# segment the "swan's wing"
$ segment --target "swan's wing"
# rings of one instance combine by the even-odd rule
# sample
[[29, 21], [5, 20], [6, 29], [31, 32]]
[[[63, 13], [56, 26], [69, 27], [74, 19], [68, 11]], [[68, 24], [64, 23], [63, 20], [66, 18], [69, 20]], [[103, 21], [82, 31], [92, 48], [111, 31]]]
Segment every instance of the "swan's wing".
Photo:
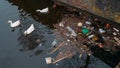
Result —
[[28, 34], [34, 31], [35, 29], [33, 24], [31, 24], [31, 25], [27, 30]]
[[45, 8], [40, 11], [42, 12], [47, 12], [48, 10], [48, 8]]
[[14, 28], [15, 27], [20, 25], [20, 20], [19, 20], [15, 22], [13, 24]]

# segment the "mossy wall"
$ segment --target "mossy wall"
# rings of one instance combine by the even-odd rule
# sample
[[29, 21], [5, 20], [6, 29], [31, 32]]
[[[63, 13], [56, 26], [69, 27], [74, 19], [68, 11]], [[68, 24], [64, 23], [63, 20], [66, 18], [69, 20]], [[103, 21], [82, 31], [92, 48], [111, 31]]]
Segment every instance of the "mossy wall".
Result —
[[55, 1], [60, 1], [68, 4], [82, 9], [85, 10], [86, 10], [92, 13], [103, 17], [116, 22], [120, 23], [120, 0], [57, 0]]

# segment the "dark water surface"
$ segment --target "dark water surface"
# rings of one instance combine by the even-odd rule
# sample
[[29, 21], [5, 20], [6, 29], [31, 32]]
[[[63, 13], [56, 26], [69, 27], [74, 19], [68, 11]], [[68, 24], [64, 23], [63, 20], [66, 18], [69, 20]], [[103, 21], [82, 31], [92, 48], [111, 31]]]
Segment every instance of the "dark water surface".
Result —
[[[61, 19], [63, 14], [69, 13], [66, 9], [65, 7], [60, 6], [56, 8], [52, 8], [53, 4], [52, 2], [47, 2], [43, 0], [31, 0], [33, 1], [27, 0], [0, 0], [0, 47], [0, 68], [75, 68], [75, 65], [79, 66], [85, 64], [84, 59], [85, 59], [84, 57], [82, 61], [81, 59], [80, 62], [76, 62], [76, 58], [75, 60], [67, 60], [67, 58], [64, 62], [60, 62], [59, 65], [47, 65], [44, 58], [49, 56], [47, 53], [50, 51], [48, 50], [52, 41], [53, 41], [55, 37], [53, 33], [54, 33], [53, 27], [52, 24], [56, 23]], [[22, 27], [17, 28], [14, 32], [10, 31], [12, 30], [7, 22], [9, 21], [7, 20], [17, 21], [15, 20], [20, 20], [22, 24]], [[110, 67], [106, 65], [106, 64], [99, 60], [100, 61], [95, 61], [95, 62], [88, 65], [88, 68], [110, 68]], [[23, 36], [23, 32], [31, 25], [29, 24], [34, 24], [36, 29], [33, 33], [28, 36], [27, 37]], [[36, 12], [36, 9], [41, 9], [49, 6], [50, 10], [49, 14], [40, 14]], [[91, 57], [91, 61], [95, 60], [93, 56]], [[38, 46], [41, 44], [43, 46]]]
[[[54, 38], [53, 34], [53, 30], [37, 21], [32, 17], [30, 13], [28, 13], [21, 9], [18, 8], [20, 7], [13, 5], [9, 1], [1, 0], [0, 1], [0, 34], [1, 32], [0, 37], [0, 68], [51, 68], [49, 67], [54, 68], [56, 67], [53, 65], [46, 65], [44, 58], [47, 55], [43, 53], [42, 54], [38, 56], [34, 56], [30, 57], [30, 56], [35, 54], [36, 51], [40, 51], [44, 50], [49, 47], [49, 45]], [[22, 24], [22, 27], [15, 29], [15, 31], [14, 32], [10, 31], [12, 30], [7, 22], [8, 22], [8, 20], [16, 21], [17, 20], [21, 20]], [[27, 37], [24, 37], [23, 35], [23, 31], [33, 23], [34, 24], [36, 29], [32, 34]], [[39, 47], [39, 41], [37, 42], [35, 41], [39, 39], [42, 40], [42, 45], [43, 46]]]

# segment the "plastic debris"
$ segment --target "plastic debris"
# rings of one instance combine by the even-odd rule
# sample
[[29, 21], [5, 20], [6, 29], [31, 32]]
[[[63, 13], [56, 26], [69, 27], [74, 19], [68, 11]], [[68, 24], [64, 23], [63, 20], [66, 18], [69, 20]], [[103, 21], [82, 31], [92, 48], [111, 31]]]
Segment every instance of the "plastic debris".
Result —
[[56, 39], [50, 44], [54, 47], [57, 43], [57, 40]]
[[91, 25], [91, 22], [88, 21], [84, 22], [88, 25]]
[[79, 27], [83, 26], [82, 25], [82, 23], [80, 22], [76, 25]]
[[73, 29], [68, 26], [67, 25], [67, 29], [72, 33], [70, 34], [76, 37], [77, 35]]
[[99, 43], [98, 45], [101, 49], [103, 47], [102, 43]]
[[59, 25], [60, 27], [64, 27], [64, 26], [63, 22], [60, 22]]
[[91, 53], [88, 53], [89, 56], [91, 56]]
[[47, 64], [51, 64], [52, 62], [52, 58], [51, 57], [47, 57], [46, 59], [45, 57], [45, 60]]
[[91, 35], [87, 37], [90, 39], [92, 38], [96, 35]]
[[87, 28], [86, 26], [82, 26], [82, 29]]
[[119, 30], [115, 28], [112, 28], [117, 32], [119, 32]]
[[39, 43], [39, 47], [43, 46], [42, 45], [42, 43]]
[[113, 31], [113, 35], [117, 36], [116, 35], [118, 34], [114, 32]]
[[67, 42], [70, 42], [69, 38], [68, 40], [67, 38]]
[[106, 31], [100, 28], [99, 31], [101, 33], [105, 33]]
[[82, 31], [83, 34], [85, 35], [89, 33], [90, 32], [87, 28], [83, 28]]
[[56, 63], [56, 66], [60, 65]]
[[97, 38], [99, 37], [95, 36], [91, 39], [95, 41], [99, 39]]
[[106, 23], [106, 27], [105, 25], [106, 28], [110, 28], [110, 24]]
[[120, 44], [120, 40], [116, 37], [114, 37], [114, 40], [118, 42], [119, 46]]
[[[57, 37], [61, 37], [56, 39], [59, 39], [65, 43], [60, 44], [56, 43], [58, 44], [56, 48], [53, 50], [52, 50], [50, 54], [52, 54], [56, 52], [60, 52], [56, 55], [55, 62], [54, 59], [52, 63], [55, 63], [60, 61], [66, 58], [71, 58], [71, 56], [75, 56], [74, 55], [79, 53], [79, 56], [77, 57], [81, 58], [84, 53], [85, 53], [90, 56], [91, 55], [93, 54], [90, 48], [88, 48], [96, 45], [100, 48], [105, 49], [105, 48], [111, 51], [111, 49], [115, 48], [118, 44], [119, 47], [119, 43], [118, 42], [120, 41], [119, 38], [119, 34], [117, 29], [112, 29], [108, 27], [110, 27], [109, 23], [104, 23], [107, 21], [103, 21], [100, 19], [99, 18], [96, 22], [95, 19], [89, 19], [91, 20], [86, 19], [87, 17], [86, 18], [85, 16], [85, 20], [81, 19], [81, 21], [78, 17], [77, 19], [72, 16], [72, 17], [67, 16], [66, 18], [66, 16], [61, 20], [64, 21], [65, 21], [65, 23], [64, 27], [61, 27], [61, 22], [57, 24], [56, 25], [55, 27], [59, 30], [55, 30], [59, 32], [59, 34], [55, 34], [59, 36]], [[115, 35], [118, 39], [114, 39]], [[113, 46], [110, 45], [113, 44]], [[87, 20], [89, 21], [86, 21]], [[117, 51], [117, 48], [116, 49]]]
[[82, 54], [80, 54], [79, 57], [80, 59], [82, 56]]

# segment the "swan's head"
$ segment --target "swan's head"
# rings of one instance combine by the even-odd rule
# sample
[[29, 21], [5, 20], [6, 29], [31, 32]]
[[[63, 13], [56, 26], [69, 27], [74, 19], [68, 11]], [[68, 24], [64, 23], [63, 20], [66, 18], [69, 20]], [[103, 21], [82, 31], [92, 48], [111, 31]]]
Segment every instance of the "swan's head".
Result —
[[42, 10], [38, 9], [37, 8], [36, 12], [40, 12]]
[[28, 34], [27, 31], [24, 31], [24, 35], [26, 36]]
[[8, 20], [8, 23], [12, 23], [12, 21], [10, 20]]

